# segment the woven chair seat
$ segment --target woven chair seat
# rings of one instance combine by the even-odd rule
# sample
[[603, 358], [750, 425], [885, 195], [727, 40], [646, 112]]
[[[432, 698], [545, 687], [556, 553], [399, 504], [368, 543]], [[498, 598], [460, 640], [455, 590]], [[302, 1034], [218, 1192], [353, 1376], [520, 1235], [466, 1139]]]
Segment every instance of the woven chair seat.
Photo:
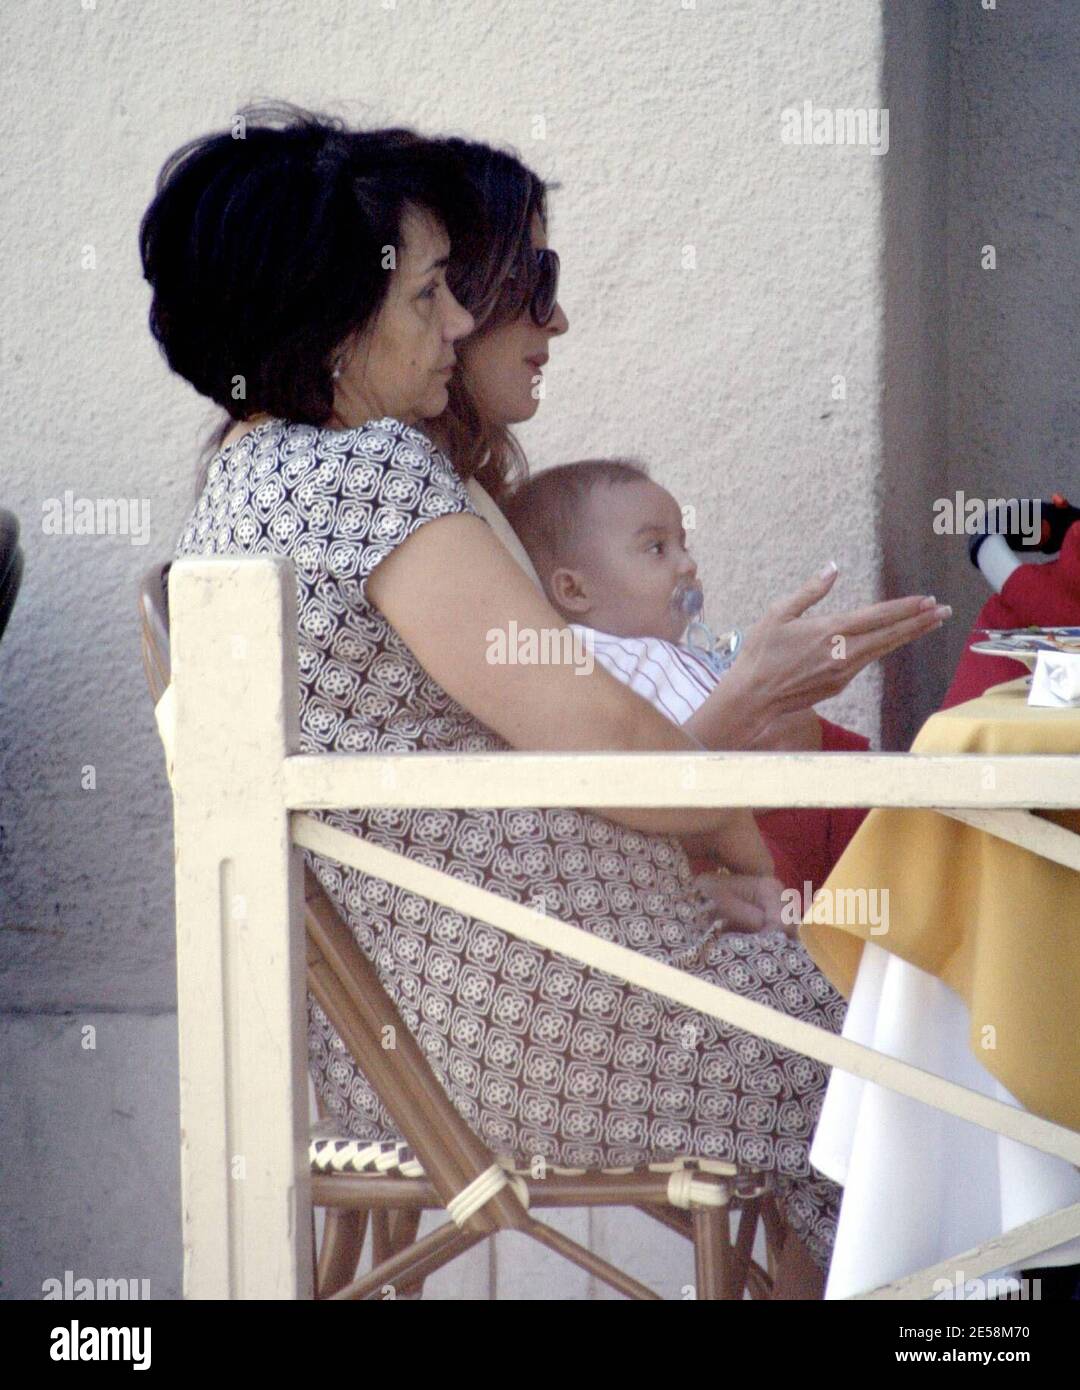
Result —
[[[328, 1131], [324, 1126], [315, 1125], [311, 1131], [309, 1155], [313, 1172], [324, 1174], [342, 1173], [422, 1179], [425, 1175], [422, 1164], [406, 1141], [370, 1142]], [[708, 1158], [684, 1156], [668, 1161], [650, 1162], [632, 1166], [591, 1169], [545, 1164], [545, 1175], [576, 1177], [594, 1173], [610, 1176], [623, 1176], [646, 1173], [669, 1176], [680, 1171], [733, 1179], [735, 1196], [746, 1200], [772, 1190], [769, 1175], [742, 1169], [731, 1163]], [[514, 1166], [508, 1158], [497, 1156], [495, 1161], [509, 1173], [524, 1178], [535, 1177], [530, 1168]]]

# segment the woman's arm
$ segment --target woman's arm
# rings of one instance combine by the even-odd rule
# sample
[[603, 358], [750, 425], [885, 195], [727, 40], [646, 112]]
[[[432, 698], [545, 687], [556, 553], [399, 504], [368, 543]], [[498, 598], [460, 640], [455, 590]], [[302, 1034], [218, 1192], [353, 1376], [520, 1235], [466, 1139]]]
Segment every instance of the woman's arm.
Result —
[[[688, 751], [698, 746], [654, 708], [584, 656], [561, 616], [551, 607], [480, 518], [457, 513], [424, 524], [381, 561], [367, 581], [366, 593], [428, 672], [458, 703], [517, 749], [539, 751]], [[601, 813], [633, 828], [654, 833], [676, 834], [724, 831], [742, 824], [748, 813], [705, 809], [606, 809]], [[547, 653], [565, 657], [538, 665], [506, 661], [507, 649], [532, 633], [539, 644], [543, 632], [549, 633]]]
[[[568, 626], [523, 573], [483, 520], [471, 514], [455, 514], [424, 524], [381, 561], [367, 581], [366, 592], [430, 674], [455, 700], [517, 749], [543, 751], [686, 751], [690, 748], [752, 748], [774, 720], [837, 693], [868, 663], [938, 626], [952, 611], [918, 595], [824, 618], [805, 614], [831, 589], [837, 571], [827, 571], [772, 608], [749, 635], [738, 661], [682, 731], [606, 672], [574, 657]], [[603, 813], [634, 828], [660, 833], [691, 834], [742, 826], [743, 812], [609, 808]], [[530, 635], [540, 648], [543, 633], [562, 636], [546, 650], [564, 658], [529, 664], [506, 660], [508, 649]]]

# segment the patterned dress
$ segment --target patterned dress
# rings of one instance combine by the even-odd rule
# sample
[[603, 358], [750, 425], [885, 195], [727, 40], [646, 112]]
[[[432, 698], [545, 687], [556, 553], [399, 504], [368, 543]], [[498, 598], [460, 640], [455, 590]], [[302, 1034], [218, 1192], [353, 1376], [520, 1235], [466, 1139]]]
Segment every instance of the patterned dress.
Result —
[[[622, 1166], [689, 1154], [731, 1161], [776, 1174], [783, 1211], [821, 1265], [829, 1258], [840, 1190], [809, 1168], [808, 1151], [828, 1075], [817, 1063], [352, 869], [303, 851], [465, 1120], [494, 1153], [576, 1167]], [[382, 559], [420, 527], [443, 516], [477, 511], [453, 468], [422, 433], [391, 418], [340, 431], [268, 420], [217, 454], [175, 555], [285, 554], [295, 566], [299, 620], [299, 704], [301, 752], [494, 751], [509, 746], [441, 690], [366, 596], [366, 581]], [[317, 812], [330, 824], [624, 945], [791, 1015], [840, 1032], [845, 1006], [799, 945], [781, 934], [720, 934], [700, 951], [700, 910], [683, 850], [672, 838], [639, 833], [577, 809], [373, 810]], [[368, 1141], [398, 1138], [394, 1123], [319, 1007], [309, 996], [309, 1058], [316, 1089], [344, 1131]]]

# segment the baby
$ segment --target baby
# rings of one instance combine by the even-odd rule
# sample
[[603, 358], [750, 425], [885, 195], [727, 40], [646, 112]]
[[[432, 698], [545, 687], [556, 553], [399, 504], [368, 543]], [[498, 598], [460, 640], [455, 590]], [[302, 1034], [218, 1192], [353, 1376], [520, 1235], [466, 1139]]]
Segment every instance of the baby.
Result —
[[701, 646], [680, 645], [691, 614], [700, 611], [702, 596], [695, 564], [687, 550], [681, 510], [673, 496], [650, 479], [643, 465], [627, 459], [602, 459], [562, 465], [537, 475], [518, 488], [503, 509], [536, 567], [552, 605], [584, 636], [599, 663], [679, 724], [685, 723], [710, 694], [727, 664], [723, 657], [711, 663]]
[[[503, 508], [538, 572], [550, 602], [587, 643], [596, 661], [680, 726], [689, 720], [715, 687], [726, 666], [726, 657], [681, 643], [690, 615], [700, 612], [702, 597], [695, 564], [688, 552], [681, 508], [670, 494], [651, 480], [642, 464], [612, 458], [567, 464], [539, 473], [518, 488]], [[732, 818], [731, 830], [709, 840], [711, 851], [735, 875], [729, 881], [699, 880], [704, 891], [729, 902], [732, 888], [755, 910], [740, 919], [770, 929], [780, 928], [780, 884], [773, 876], [773, 861], [749, 815]]]

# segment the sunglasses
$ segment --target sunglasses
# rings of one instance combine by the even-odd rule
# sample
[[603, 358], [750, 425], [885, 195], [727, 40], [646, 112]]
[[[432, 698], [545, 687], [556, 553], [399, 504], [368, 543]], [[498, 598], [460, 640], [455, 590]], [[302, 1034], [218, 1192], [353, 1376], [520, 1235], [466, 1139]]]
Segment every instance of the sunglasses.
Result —
[[[527, 300], [530, 314], [537, 327], [544, 327], [551, 321], [557, 304], [560, 263], [558, 254], [550, 248], [532, 250], [534, 260], [530, 273], [531, 288]], [[513, 282], [519, 279], [518, 272], [511, 272], [506, 279]]]

